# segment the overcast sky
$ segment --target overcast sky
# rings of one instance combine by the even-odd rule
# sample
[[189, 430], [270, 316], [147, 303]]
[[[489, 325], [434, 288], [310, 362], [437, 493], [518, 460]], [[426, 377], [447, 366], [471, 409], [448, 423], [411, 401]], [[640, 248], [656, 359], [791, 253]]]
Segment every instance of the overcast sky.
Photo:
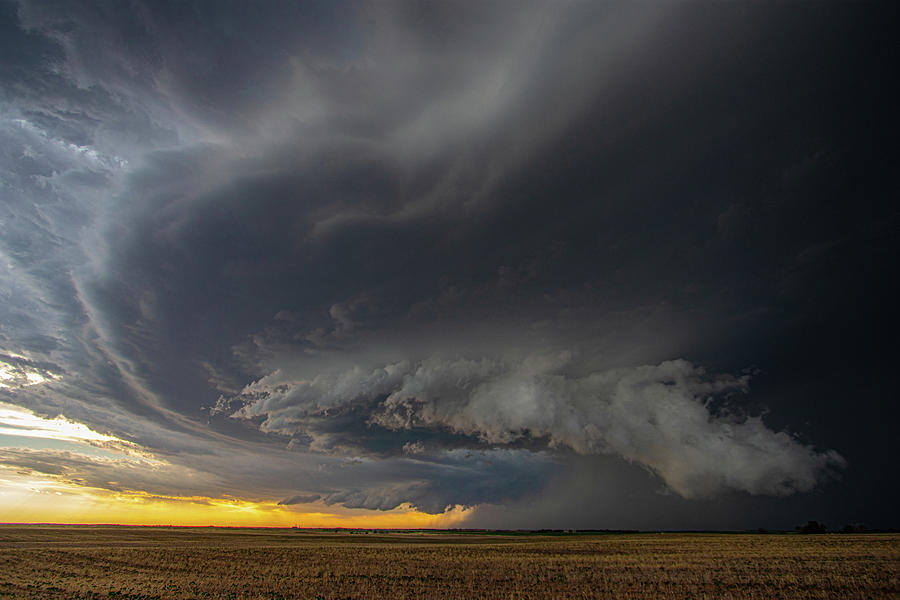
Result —
[[0, 0], [0, 399], [12, 414], [75, 421], [166, 468], [103, 456], [88, 433], [50, 443], [20, 422], [0, 431], [0, 465], [78, 489], [274, 502], [298, 512], [370, 508], [372, 516], [409, 505], [430, 515], [465, 506], [465, 526], [544, 528], [789, 528], [809, 520], [897, 527], [897, 391], [898, 122], [896, 94], [888, 90], [897, 73], [896, 10], [890, 3], [780, 2], [56, 2]]

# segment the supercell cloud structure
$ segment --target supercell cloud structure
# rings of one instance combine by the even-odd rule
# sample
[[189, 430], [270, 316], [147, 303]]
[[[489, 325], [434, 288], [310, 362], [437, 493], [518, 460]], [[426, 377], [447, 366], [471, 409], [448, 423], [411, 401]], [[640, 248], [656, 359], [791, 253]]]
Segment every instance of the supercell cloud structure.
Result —
[[[102, 488], [275, 502], [300, 510], [311, 505], [388, 510], [409, 504], [428, 513], [475, 506], [473, 525], [514, 526], [525, 510], [536, 527], [755, 526], [804, 520], [885, 519], [898, 482], [875, 475], [888, 469], [889, 373], [898, 319], [883, 274], [896, 257], [898, 225], [895, 182], [897, 118], [883, 89], [896, 53], [887, 24], [895, 9], [878, 4], [566, 2], [560, 3], [271, 2], [258, 6], [212, 2], [67, 2], [2, 0], [0, 90], [0, 401], [50, 419], [61, 415], [142, 452], [127, 460], [57, 448], [2, 445], [0, 463]], [[659, 512], [651, 520], [627, 511], [640, 504]]]
[[[366, 425], [391, 431], [428, 432], [445, 430], [492, 447], [507, 446], [528, 438], [532, 444], [554, 448], [565, 447], [582, 454], [612, 454], [642, 465], [657, 473], [672, 490], [687, 498], [715, 493], [727, 488], [758, 494], [784, 495], [813, 489], [827, 466], [843, 466], [844, 460], [834, 450], [821, 455], [785, 434], [768, 429], [759, 417], [738, 419], [711, 414], [703, 400], [745, 387], [748, 377], [703, 379], [703, 371], [684, 361], [669, 361], [656, 366], [614, 369], [573, 378], [564, 374], [569, 357], [529, 358], [520, 363], [483, 360], [425, 360], [417, 364], [396, 363], [365, 373], [356, 368], [333, 377], [317, 376], [313, 381], [290, 385], [252, 386], [248, 403], [231, 416], [247, 419], [265, 415], [260, 430], [312, 438], [314, 447], [330, 448], [336, 445], [335, 434], [328, 431], [332, 414], [356, 409], [369, 414]], [[354, 449], [357, 438], [340, 431], [340, 440]]]

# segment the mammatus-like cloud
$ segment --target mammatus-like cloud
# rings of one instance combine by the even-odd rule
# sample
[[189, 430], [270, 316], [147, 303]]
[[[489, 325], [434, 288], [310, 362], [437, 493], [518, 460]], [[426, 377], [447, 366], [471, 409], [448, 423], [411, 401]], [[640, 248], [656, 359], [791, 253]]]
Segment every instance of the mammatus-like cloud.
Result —
[[[612, 454], [641, 465], [656, 473], [672, 490], [686, 498], [708, 496], [729, 489], [753, 494], [782, 496], [812, 490], [832, 469], [844, 466], [845, 460], [835, 451], [819, 452], [785, 433], [770, 430], [759, 416], [742, 417], [710, 409], [714, 399], [747, 390], [749, 376], [707, 375], [703, 369], [681, 359], [659, 364], [579, 374], [566, 374], [569, 355], [533, 356], [520, 361], [497, 359], [427, 359], [414, 363], [405, 361], [367, 370], [356, 368], [302, 382], [250, 385], [245, 393], [246, 404], [231, 416], [242, 419], [264, 418], [259, 428], [287, 435], [310, 435], [330, 412], [339, 412], [355, 405], [368, 411], [368, 426], [394, 431], [450, 431], [496, 448], [541, 439], [549, 449], [569, 449], [581, 454]], [[419, 447], [406, 443], [403, 452]]]

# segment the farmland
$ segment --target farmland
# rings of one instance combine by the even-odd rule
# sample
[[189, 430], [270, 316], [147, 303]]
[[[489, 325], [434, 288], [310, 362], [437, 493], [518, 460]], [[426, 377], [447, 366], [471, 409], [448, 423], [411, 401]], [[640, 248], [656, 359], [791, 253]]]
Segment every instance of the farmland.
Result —
[[0, 597], [5, 598], [375, 598], [638, 598], [897, 598], [900, 594], [900, 534], [846, 535], [654, 534], [528, 535], [440, 532], [338, 532], [279, 529], [176, 528], [8, 525], [0, 527]]

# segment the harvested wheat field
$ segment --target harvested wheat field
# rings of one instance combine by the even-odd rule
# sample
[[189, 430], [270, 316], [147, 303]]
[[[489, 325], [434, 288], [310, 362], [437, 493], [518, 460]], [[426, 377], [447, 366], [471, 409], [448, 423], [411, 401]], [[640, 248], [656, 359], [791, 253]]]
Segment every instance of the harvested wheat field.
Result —
[[557, 535], [420, 532], [331, 532], [279, 529], [0, 526], [0, 598], [427, 598], [432, 599], [485, 598], [900, 598], [900, 536], [891, 534], [843, 535], [656, 534]]

